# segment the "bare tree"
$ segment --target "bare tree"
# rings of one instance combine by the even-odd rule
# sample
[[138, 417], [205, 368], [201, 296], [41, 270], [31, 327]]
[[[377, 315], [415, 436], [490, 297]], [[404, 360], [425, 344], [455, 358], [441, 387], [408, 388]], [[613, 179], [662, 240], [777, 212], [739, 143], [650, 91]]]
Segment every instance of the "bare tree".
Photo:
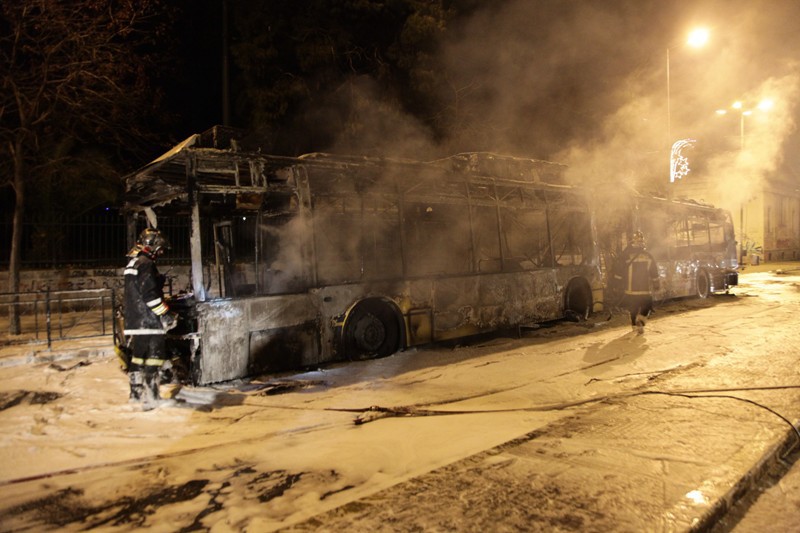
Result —
[[[68, 137], [74, 142], [121, 141], [135, 137], [137, 120], [148, 110], [136, 108], [137, 103], [146, 102], [149, 91], [147, 76], [150, 60], [155, 55], [159, 31], [164, 21], [159, 17], [162, 0], [85, 0], [81, 2], [62, 0], [17, 0], [3, 3], [0, 9], [0, 77], [2, 84], [0, 101], [0, 186], [10, 186], [14, 193], [13, 226], [9, 261], [9, 292], [19, 292], [23, 220], [26, 206], [26, 187], [38, 173], [51, 172], [59, 166], [52, 151], [43, 147], [56, 139]], [[13, 312], [9, 333], [19, 334], [19, 316]]]

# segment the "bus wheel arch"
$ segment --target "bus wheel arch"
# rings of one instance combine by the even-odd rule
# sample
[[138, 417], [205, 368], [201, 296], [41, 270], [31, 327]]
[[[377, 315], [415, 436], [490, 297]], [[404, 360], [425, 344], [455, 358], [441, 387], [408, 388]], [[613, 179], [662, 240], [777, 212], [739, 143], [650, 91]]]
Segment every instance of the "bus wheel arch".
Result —
[[593, 306], [593, 300], [591, 287], [588, 281], [584, 278], [573, 278], [568, 284], [564, 296], [564, 314], [567, 319], [578, 321], [584, 321], [588, 319], [592, 312]]
[[705, 269], [701, 269], [697, 271], [696, 282], [696, 295], [701, 299], [705, 299], [709, 296], [710, 292], [710, 278], [708, 273]]
[[362, 360], [389, 356], [404, 348], [405, 331], [403, 319], [399, 309], [394, 302], [385, 298], [376, 297], [357, 301], [346, 313], [341, 335], [341, 343], [344, 357], [351, 360]]

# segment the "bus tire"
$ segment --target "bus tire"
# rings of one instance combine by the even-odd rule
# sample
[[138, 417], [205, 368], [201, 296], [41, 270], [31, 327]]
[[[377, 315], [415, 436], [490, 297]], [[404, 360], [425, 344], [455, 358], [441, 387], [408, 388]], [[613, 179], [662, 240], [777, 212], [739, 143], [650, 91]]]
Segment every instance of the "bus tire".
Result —
[[593, 306], [591, 289], [588, 283], [582, 279], [575, 279], [570, 282], [565, 293], [564, 310], [565, 318], [578, 322], [587, 320], [591, 314]]
[[708, 298], [710, 291], [710, 281], [708, 273], [704, 270], [699, 270], [697, 274], [696, 283], [696, 293], [699, 299], [703, 299]]
[[351, 360], [363, 360], [389, 356], [401, 349], [401, 340], [402, 328], [399, 316], [390, 303], [380, 299], [368, 299], [357, 304], [348, 314], [343, 331], [343, 341], [345, 356]]

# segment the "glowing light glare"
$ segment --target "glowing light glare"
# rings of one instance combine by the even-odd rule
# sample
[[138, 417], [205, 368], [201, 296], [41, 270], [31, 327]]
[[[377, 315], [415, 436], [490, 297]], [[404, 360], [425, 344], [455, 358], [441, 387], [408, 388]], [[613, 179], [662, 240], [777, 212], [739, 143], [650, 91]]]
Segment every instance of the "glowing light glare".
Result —
[[696, 28], [689, 33], [687, 41], [687, 45], [697, 48], [704, 46], [708, 42], [710, 37], [710, 31], [706, 28]]
[[695, 504], [699, 505], [708, 503], [708, 499], [701, 491], [697, 490], [693, 490], [689, 492], [684, 495]]
[[[755, 109], [744, 109], [744, 103], [741, 101], [736, 101], [732, 103], [730, 107], [738, 111], [742, 116], [749, 116], [753, 114], [754, 110], [757, 110], [762, 112], [766, 112], [772, 109], [775, 105], [773, 100], [769, 99], [763, 99], [756, 105]], [[714, 112], [719, 115], [725, 115], [729, 112], [725, 109], [718, 109]]]
[[684, 139], [675, 142], [672, 147], [670, 163], [670, 182], [674, 182], [687, 176], [691, 170], [689, 166], [688, 158], [682, 154], [682, 150], [689, 148], [696, 142], [694, 139]]

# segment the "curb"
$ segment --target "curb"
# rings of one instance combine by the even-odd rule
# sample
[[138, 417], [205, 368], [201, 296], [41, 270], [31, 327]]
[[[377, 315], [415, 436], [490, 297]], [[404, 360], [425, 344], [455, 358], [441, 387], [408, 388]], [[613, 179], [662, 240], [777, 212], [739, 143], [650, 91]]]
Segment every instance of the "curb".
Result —
[[783, 461], [783, 457], [789, 454], [800, 442], [798, 435], [800, 428], [795, 421], [792, 430], [787, 430], [784, 436], [775, 444], [735, 483], [708, 509], [688, 531], [700, 533], [710, 532], [742, 499], [753, 491], [764, 477], [775, 467]]

